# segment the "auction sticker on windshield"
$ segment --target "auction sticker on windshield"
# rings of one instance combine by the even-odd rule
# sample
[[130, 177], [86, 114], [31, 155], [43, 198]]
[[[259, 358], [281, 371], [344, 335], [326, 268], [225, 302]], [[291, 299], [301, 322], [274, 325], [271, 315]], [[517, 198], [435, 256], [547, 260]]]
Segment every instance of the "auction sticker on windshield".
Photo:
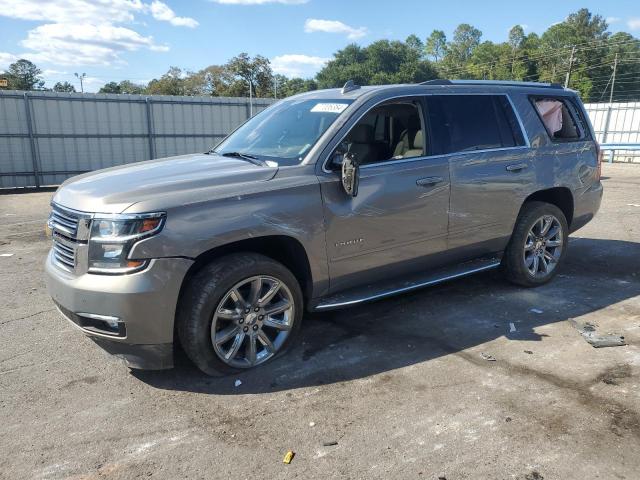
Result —
[[341, 113], [348, 107], [348, 103], [318, 103], [312, 107], [311, 112], [337, 113]]

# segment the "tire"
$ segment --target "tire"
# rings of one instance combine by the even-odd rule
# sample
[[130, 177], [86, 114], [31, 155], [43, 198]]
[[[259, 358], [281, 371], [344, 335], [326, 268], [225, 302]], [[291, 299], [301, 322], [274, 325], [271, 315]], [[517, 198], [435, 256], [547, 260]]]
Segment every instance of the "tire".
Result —
[[[294, 275], [283, 265], [265, 256], [251, 253], [239, 253], [222, 257], [203, 267], [188, 283], [179, 302], [176, 319], [178, 336], [183, 349], [192, 362], [205, 373], [212, 376], [221, 376], [238, 372], [264, 363], [286, 352], [300, 332], [303, 313], [303, 298], [299, 284]], [[269, 314], [285, 307], [288, 300], [293, 309]], [[265, 300], [277, 288], [271, 299], [262, 306], [259, 300]]]
[[[511, 238], [505, 252], [502, 264], [505, 275], [508, 280], [518, 285], [528, 287], [534, 287], [542, 285], [550, 281], [557, 273], [566, 255], [568, 244], [568, 226], [566, 218], [562, 211], [555, 205], [543, 202], [533, 201], [524, 204], [518, 218]], [[545, 220], [554, 219], [545, 236], [543, 230], [546, 225]], [[555, 228], [561, 229], [556, 235], [552, 236]]]

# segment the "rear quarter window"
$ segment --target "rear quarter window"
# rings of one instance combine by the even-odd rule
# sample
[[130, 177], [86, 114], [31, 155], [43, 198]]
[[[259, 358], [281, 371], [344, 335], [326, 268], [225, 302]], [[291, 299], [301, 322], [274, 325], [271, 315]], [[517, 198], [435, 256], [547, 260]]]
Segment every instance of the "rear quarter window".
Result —
[[590, 138], [589, 131], [579, 109], [575, 105], [571, 99], [564, 97], [542, 96], [531, 96], [530, 100], [550, 139], [555, 142], [572, 142], [585, 140]]

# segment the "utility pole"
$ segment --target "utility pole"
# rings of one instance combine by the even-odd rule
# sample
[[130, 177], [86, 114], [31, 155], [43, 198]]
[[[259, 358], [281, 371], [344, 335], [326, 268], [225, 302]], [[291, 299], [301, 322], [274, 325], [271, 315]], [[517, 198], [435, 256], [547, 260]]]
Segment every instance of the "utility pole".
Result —
[[252, 85], [252, 81], [250, 80], [248, 81], [249, 87], [249, 92], [250, 112], [250, 119], [253, 115], [253, 100]]
[[75, 75], [80, 81], [81, 93], [84, 93], [83, 86], [83, 80], [86, 76], [86, 73], [82, 73], [81, 75], [77, 73], [75, 73]]
[[569, 87], [570, 79], [572, 71], [574, 60], [575, 62], [575, 52], [576, 48], [577, 47], [573, 46], [571, 52], [571, 56], [569, 62], [569, 69], [566, 75], [566, 77], [564, 87], [567, 88]]
[[274, 76], [274, 98], [277, 99], [277, 85], [278, 81], [276, 76]]
[[613, 69], [612, 82], [610, 94], [609, 102], [611, 105], [613, 98], [614, 90], [616, 75], [618, 59], [618, 53], [615, 54]]

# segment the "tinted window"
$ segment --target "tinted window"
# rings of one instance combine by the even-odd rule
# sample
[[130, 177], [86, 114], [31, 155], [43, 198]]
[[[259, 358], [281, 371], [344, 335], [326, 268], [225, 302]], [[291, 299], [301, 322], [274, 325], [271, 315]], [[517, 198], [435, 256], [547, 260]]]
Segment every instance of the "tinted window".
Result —
[[440, 154], [509, 147], [520, 146], [525, 144], [521, 129], [508, 99], [503, 95], [443, 95], [427, 97], [429, 121], [433, 137], [433, 154]]

